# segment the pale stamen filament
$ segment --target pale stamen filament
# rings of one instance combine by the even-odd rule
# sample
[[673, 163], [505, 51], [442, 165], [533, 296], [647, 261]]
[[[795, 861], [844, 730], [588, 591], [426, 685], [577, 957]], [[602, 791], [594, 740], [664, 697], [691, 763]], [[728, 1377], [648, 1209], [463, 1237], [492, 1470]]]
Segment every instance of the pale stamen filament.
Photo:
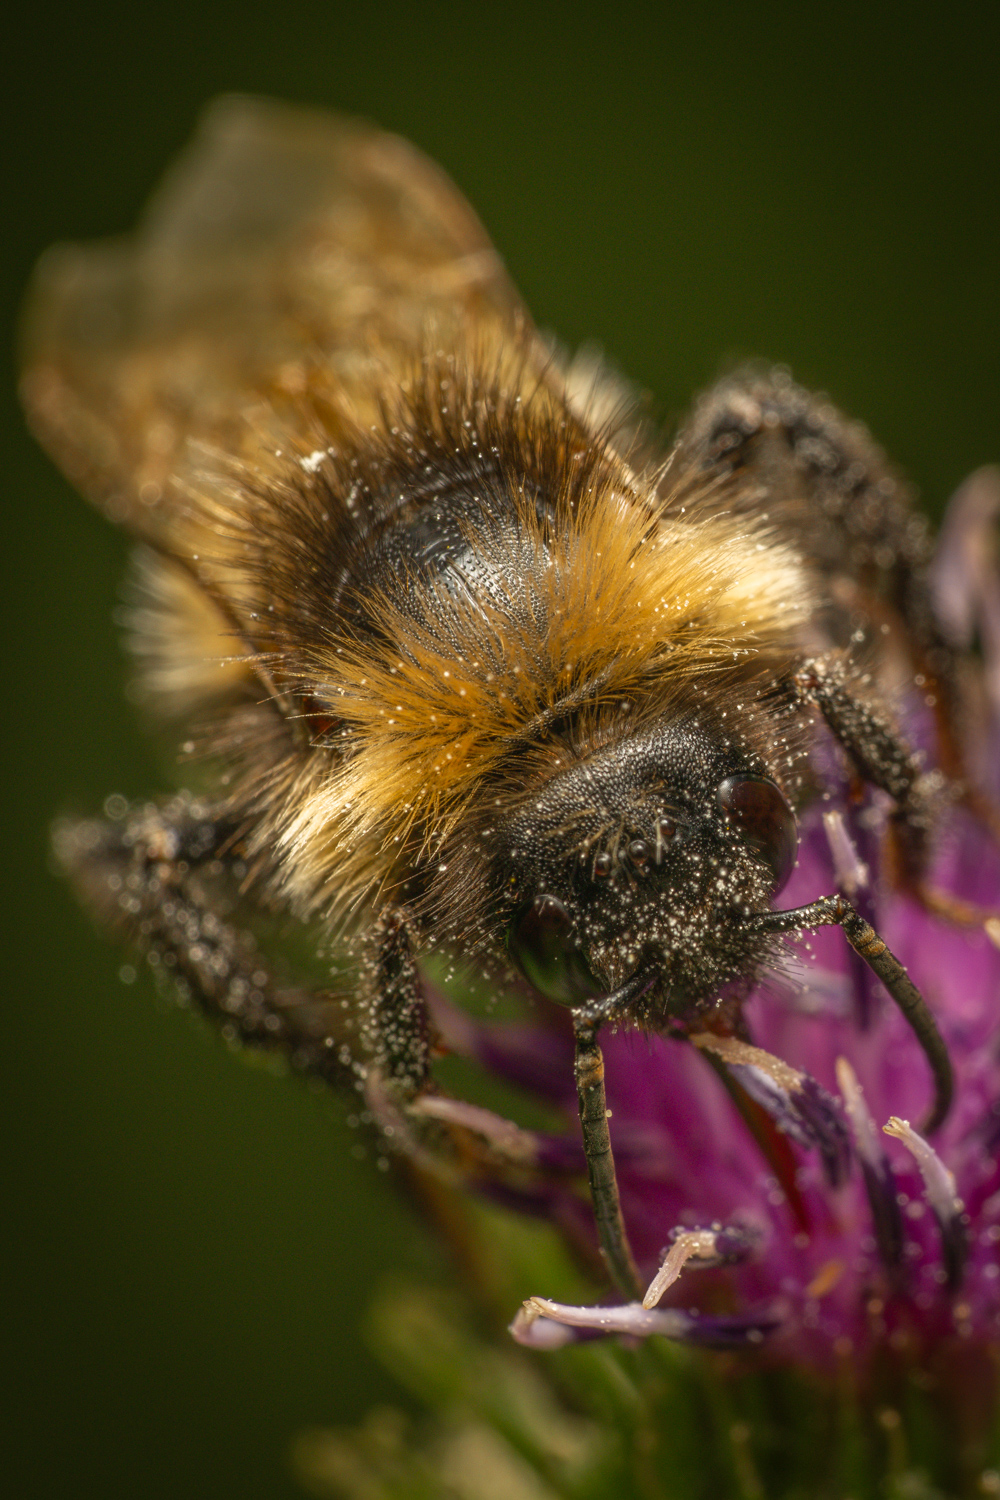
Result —
[[869, 872], [867, 866], [860, 858], [845, 825], [842, 814], [838, 811], [829, 811], [823, 813], [823, 822], [839, 888], [851, 899], [869, 883]]
[[879, 1142], [875, 1122], [866, 1105], [861, 1086], [852, 1067], [846, 1058], [838, 1056], [835, 1066], [837, 1080], [851, 1127], [855, 1145], [860, 1157], [873, 1166], [877, 1166], [883, 1154]]
[[716, 1235], [712, 1230], [682, 1232], [670, 1247], [658, 1272], [650, 1284], [643, 1299], [643, 1307], [649, 1309], [656, 1306], [664, 1293], [679, 1277], [686, 1263], [692, 1259], [715, 1260], [717, 1256]]
[[946, 1224], [962, 1212], [963, 1204], [957, 1195], [954, 1175], [944, 1164], [929, 1143], [911, 1127], [908, 1121], [893, 1116], [883, 1127], [884, 1132], [900, 1140], [913, 1156], [924, 1182], [928, 1202], [940, 1221]]

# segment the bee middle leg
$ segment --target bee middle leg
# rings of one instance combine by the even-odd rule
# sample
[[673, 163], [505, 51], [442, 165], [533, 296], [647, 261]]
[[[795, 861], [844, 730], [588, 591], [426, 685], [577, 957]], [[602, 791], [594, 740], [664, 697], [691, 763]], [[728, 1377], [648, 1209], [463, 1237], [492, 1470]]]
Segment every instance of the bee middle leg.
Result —
[[366, 1099], [376, 1129], [393, 1145], [434, 1171], [450, 1165], [467, 1175], [524, 1166], [525, 1147], [515, 1126], [456, 1104], [450, 1113], [436, 1092], [430, 1070], [430, 1030], [404, 912], [392, 907], [377, 925], [372, 958], [373, 994], [361, 1016], [355, 996], [284, 984], [244, 921], [246, 871], [236, 830], [221, 810], [182, 793], [168, 802], [124, 806], [120, 817], [62, 822], [53, 832], [56, 857], [101, 926], [133, 946], [232, 1042], [283, 1056], [295, 1071]]
[[804, 663], [792, 680], [800, 704], [814, 704], [862, 780], [888, 793], [894, 803], [889, 826], [897, 883], [927, 909], [960, 926], [982, 926], [995, 915], [930, 885], [926, 875], [931, 852], [936, 804], [951, 791], [956, 799], [962, 796], [962, 787], [950, 782], [939, 772], [925, 770], [919, 758], [887, 720], [852, 692], [839, 663], [819, 659]]
[[120, 817], [61, 823], [53, 832], [56, 856], [98, 922], [144, 954], [157, 972], [170, 980], [188, 1000], [218, 1025], [226, 1039], [284, 1055], [296, 1071], [311, 1074], [330, 1084], [357, 1088], [358, 1077], [341, 1019], [345, 1011], [328, 994], [282, 985], [248, 928], [239, 921], [239, 888], [246, 874], [232, 826], [218, 810], [182, 793], [167, 803], [125, 806]]
[[841, 664], [820, 659], [806, 662], [795, 674], [792, 682], [800, 703], [818, 707], [831, 733], [847, 754], [852, 767], [864, 781], [888, 793], [895, 803], [891, 822], [904, 885], [919, 887], [929, 856], [929, 842], [933, 826], [933, 803], [943, 786], [943, 777], [924, 771], [921, 761], [887, 720], [850, 690]]

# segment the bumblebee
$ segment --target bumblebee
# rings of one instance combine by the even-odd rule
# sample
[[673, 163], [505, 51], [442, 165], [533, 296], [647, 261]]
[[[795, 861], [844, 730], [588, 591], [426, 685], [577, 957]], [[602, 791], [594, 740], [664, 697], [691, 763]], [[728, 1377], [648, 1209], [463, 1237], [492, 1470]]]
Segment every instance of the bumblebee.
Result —
[[[360, 1080], [377, 1115], [411, 1125], [434, 1114], [433, 1044], [421, 966], [431, 953], [483, 964], [571, 1011], [581, 1120], [600, 1243], [610, 1275], [629, 1297], [641, 1290], [618, 1205], [597, 1032], [609, 1023], [747, 1043], [740, 1003], [778, 955], [784, 936], [835, 923], [906, 1014], [930, 1063], [936, 1094], [928, 1129], [943, 1120], [951, 1094], [950, 1062], [929, 1009], [901, 966], [842, 890], [790, 911], [773, 905], [796, 861], [797, 814], [816, 793], [815, 752], [832, 735], [858, 780], [887, 794], [896, 880], [922, 901], [941, 902], [925, 881], [937, 797], [967, 794], [954, 741], [961, 665], [930, 605], [928, 528], [868, 434], [778, 370], [743, 371], [709, 392], [666, 453], [648, 441], [627, 391], [587, 361], [568, 361], [535, 330], [477, 218], [443, 174], [407, 143], [357, 122], [235, 96], [216, 102], [129, 240], [51, 250], [37, 269], [25, 319], [24, 399], [34, 432], [71, 479], [138, 542], [130, 626], [146, 698], [182, 725], [183, 754], [199, 758], [200, 790], [58, 829], [58, 854], [99, 918], [145, 950], [231, 1036], [286, 1052], [302, 1070], [332, 1081]], [[362, 958], [352, 1003], [282, 985], [250, 934], [255, 913], [278, 911], [347, 936]], [[880, 706], [896, 681], [920, 673], [938, 701], [943, 772], [926, 770]]]

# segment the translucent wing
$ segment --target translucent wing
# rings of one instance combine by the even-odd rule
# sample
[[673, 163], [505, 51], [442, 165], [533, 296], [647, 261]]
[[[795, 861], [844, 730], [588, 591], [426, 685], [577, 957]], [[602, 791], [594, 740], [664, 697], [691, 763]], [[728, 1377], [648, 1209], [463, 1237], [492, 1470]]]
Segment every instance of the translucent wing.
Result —
[[[189, 439], [247, 457], [259, 448], [262, 421], [292, 439], [308, 440], [307, 396], [319, 392], [335, 426], [337, 409], [365, 421], [373, 390], [373, 361], [384, 367], [420, 352], [430, 333], [445, 343], [450, 331], [482, 325], [504, 338], [528, 329], [527, 317], [479, 221], [446, 176], [411, 145], [364, 123], [233, 95], [210, 106], [193, 141], [166, 177], [133, 238], [50, 250], [36, 270], [26, 312], [24, 396], [34, 431], [76, 484], [115, 519], [161, 546], [170, 536], [192, 451]], [[557, 382], [542, 341], [528, 338], [534, 375]]]

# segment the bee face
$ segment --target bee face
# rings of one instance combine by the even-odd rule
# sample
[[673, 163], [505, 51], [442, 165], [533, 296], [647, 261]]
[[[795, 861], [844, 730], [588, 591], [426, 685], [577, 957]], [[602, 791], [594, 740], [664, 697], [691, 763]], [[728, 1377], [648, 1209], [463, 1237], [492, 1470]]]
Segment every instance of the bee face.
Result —
[[723, 740], [716, 724], [694, 722], [658, 726], [651, 732], [620, 741], [553, 778], [543, 792], [513, 814], [504, 828], [500, 860], [508, 890], [518, 898], [506, 928], [506, 952], [530, 983], [551, 999], [571, 1006], [612, 994], [641, 972], [648, 980], [633, 1020], [680, 1018], [710, 1004], [731, 981], [751, 982], [767, 952], [768, 943], [746, 925], [746, 917], [764, 911], [788, 877], [796, 856], [796, 824], [787, 800], [759, 756]]

